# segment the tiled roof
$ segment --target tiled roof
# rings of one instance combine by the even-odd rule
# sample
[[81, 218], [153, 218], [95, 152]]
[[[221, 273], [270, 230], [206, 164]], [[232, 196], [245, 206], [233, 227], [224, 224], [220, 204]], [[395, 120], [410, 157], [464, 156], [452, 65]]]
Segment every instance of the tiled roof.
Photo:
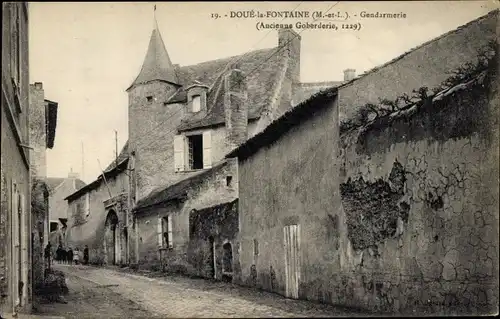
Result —
[[46, 179], [47, 184], [50, 190], [52, 190], [54, 189], [65, 181], [66, 178], [64, 178], [50, 177]]
[[[65, 200], [72, 201], [78, 198], [87, 192], [91, 190], [95, 189], [99, 187], [103, 181], [102, 173], [94, 181], [89, 184], [87, 184], [65, 198]], [[128, 156], [118, 163], [118, 168], [114, 167], [110, 170], [103, 172], [106, 179], [116, 176], [127, 169], [128, 161]]]
[[164, 186], [158, 188], [154, 190], [148, 195], [138, 201], [134, 209], [134, 210], [138, 210], [147, 207], [177, 199], [182, 199], [186, 195], [188, 190], [194, 185], [196, 185], [202, 181], [208, 176], [214, 173], [214, 171], [221, 168], [228, 163], [224, 161], [219, 164], [214, 166], [210, 169], [202, 171], [198, 173], [180, 181], [172, 185]]
[[[48, 177], [47, 179], [46, 177], [46, 182], [50, 190], [52, 191], [54, 190], [65, 181], [68, 180], [72, 180], [72, 178], [66, 178], [52, 177]], [[76, 190], [78, 190], [86, 186], [86, 183], [83, 181], [79, 179], [76, 179], [75, 182]]]
[[[191, 84], [195, 80], [210, 87], [207, 98], [207, 113], [196, 113], [184, 119], [177, 130], [182, 131], [201, 127], [222, 124], [225, 122], [223, 98], [224, 98], [224, 86], [223, 75], [231, 69], [240, 69], [246, 77], [245, 81], [247, 88], [247, 102], [249, 109], [249, 120], [260, 118], [262, 108], [269, 103], [272, 95], [272, 90], [269, 89], [277, 79], [281, 67], [279, 61], [281, 55], [275, 51], [279, 48], [272, 48], [259, 50], [251, 51], [242, 55], [201, 63], [196, 65], [183, 67], [179, 69], [179, 77], [182, 83], [187, 83]], [[186, 102], [186, 93], [182, 87], [168, 102], [171, 103]]]
[[171, 61], [163, 41], [160, 33], [156, 27], [152, 32], [147, 52], [140, 73], [129, 88], [129, 89], [135, 85], [145, 83], [156, 80], [166, 81], [171, 83], [178, 84], [179, 82], [175, 69]]
[[106, 169], [103, 171], [108, 172], [115, 168], [116, 167], [116, 163], [118, 163], [118, 164], [127, 159], [128, 159], [129, 155], [128, 150], [128, 140], [127, 140], [119, 154], [117, 160], [113, 160], [106, 168]]

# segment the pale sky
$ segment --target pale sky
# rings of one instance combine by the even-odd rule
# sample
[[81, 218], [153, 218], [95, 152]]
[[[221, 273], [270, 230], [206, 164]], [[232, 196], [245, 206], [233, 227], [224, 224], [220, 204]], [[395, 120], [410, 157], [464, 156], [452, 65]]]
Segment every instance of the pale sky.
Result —
[[[114, 129], [118, 131], [118, 145], [119, 151], [126, 141], [128, 133], [128, 97], [125, 91], [138, 74], [144, 58], [154, 23], [153, 2], [133, 3], [56, 3], [38, 2], [30, 4], [30, 83], [42, 81], [45, 91], [45, 98], [59, 102], [58, 121], [54, 148], [47, 151], [48, 177], [66, 177], [70, 169], [82, 173], [82, 142], [84, 146], [84, 182], [92, 182], [100, 173], [98, 158], [103, 169], [114, 159], [115, 145]], [[354, 68], [359, 74], [385, 62], [418, 45], [479, 17], [498, 7], [498, 1], [414, 2], [338, 2], [330, 12], [347, 12], [352, 16], [362, 11], [377, 12], [406, 13], [407, 19], [366, 19], [352, 18], [349, 22], [361, 22], [361, 31], [306, 30], [300, 33], [302, 39], [301, 56], [301, 81], [308, 82], [342, 80], [344, 68]], [[173, 64], [187, 65], [240, 54], [253, 50], [277, 46], [277, 31], [257, 30], [255, 26], [257, 21], [280, 23], [281, 19], [210, 19], [210, 13], [228, 14], [233, 10], [291, 10], [300, 5], [296, 10], [314, 11], [321, 10], [325, 11], [337, 2], [274, 2], [222, 3], [158, 2], [156, 15], [160, 31]], [[294, 23], [300, 19], [282, 21]], [[303, 22], [313, 22], [311, 17]]]

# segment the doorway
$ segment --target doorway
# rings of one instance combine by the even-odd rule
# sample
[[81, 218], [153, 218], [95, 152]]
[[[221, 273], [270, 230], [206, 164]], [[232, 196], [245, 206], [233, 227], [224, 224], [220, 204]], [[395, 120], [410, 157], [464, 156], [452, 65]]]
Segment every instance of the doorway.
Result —
[[298, 299], [299, 286], [300, 274], [300, 236], [299, 232], [300, 230], [299, 225], [290, 225], [284, 227], [284, 238], [285, 260], [285, 274], [286, 288], [285, 295], [287, 298]]
[[216, 278], [216, 265], [215, 246], [215, 242], [214, 237], [210, 236], [208, 239], [208, 246], [209, 244], [208, 251], [209, 249], [208, 263], [209, 267], [208, 268], [208, 274], [209, 278]]
[[114, 210], [110, 210], [107, 216], [105, 224], [104, 248], [105, 252], [106, 262], [108, 264], [110, 263], [114, 265], [118, 263], [118, 249], [119, 241], [118, 220], [118, 216]]
[[230, 282], [232, 281], [233, 273], [233, 258], [232, 247], [231, 243], [227, 242], [223, 245], [223, 256], [222, 261], [223, 271], [223, 275], [222, 277], [223, 281]]

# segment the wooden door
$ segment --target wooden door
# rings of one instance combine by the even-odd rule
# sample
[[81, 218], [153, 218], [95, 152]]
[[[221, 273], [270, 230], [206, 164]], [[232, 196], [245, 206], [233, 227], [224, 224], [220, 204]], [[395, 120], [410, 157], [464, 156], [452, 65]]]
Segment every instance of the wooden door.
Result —
[[286, 290], [285, 295], [287, 298], [298, 299], [299, 295], [298, 295], [300, 275], [300, 244], [299, 225], [290, 225], [284, 227], [284, 238], [285, 260], [285, 272]]

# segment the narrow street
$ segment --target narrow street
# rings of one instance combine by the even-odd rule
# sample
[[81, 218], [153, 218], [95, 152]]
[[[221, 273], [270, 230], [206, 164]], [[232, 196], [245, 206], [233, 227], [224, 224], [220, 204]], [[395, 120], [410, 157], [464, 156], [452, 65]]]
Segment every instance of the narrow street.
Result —
[[69, 303], [42, 304], [39, 310], [39, 315], [63, 316], [67, 318], [94, 318], [185, 317], [313, 317], [352, 316], [357, 314], [326, 305], [318, 304], [305, 301], [290, 300], [274, 294], [259, 291], [225, 283], [217, 283], [203, 280], [180, 277], [154, 278], [122, 272], [112, 269], [83, 266], [54, 265], [56, 269], [64, 271], [70, 293], [65, 299]]

